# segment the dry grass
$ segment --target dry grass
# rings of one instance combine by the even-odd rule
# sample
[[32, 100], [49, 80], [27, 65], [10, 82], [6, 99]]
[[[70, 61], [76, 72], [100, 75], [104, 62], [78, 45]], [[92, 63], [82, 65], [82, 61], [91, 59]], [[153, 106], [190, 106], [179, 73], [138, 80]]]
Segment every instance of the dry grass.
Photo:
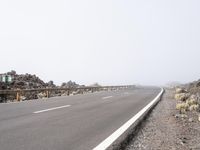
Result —
[[183, 102], [184, 103], [177, 103], [176, 105], [176, 109], [179, 110], [179, 111], [182, 115], [182, 113], [187, 113], [185, 112], [189, 110], [189, 105], [187, 103]]
[[193, 105], [197, 105], [198, 103], [197, 99], [193, 98], [188, 98], [190, 99], [186, 100], [186, 102], [189, 106]]
[[188, 111], [199, 111], [200, 107], [200, 106], [197, 95], [194, 95], [190, 93], [187, 93], [184, 89], [178, 88], [176, 88], [175, 93], [176, 93], [174, 97], [177, 101], [178, 101], [176, 105], [176, 109], [179, 110], [180, 114], [185, 114], [187, 110]]
[[189, 98], [189, 94], [187, 93], [178, 93], [180, 94], [175, 94], [175, 97], [173, 97], [177, 100], [184, 101]]
[[194, 104], [190, 106], [189, 107], [189, 111], [198, 111], [199, 109], [199, 104]]
[[175, 92], [178, 94], [181, 93], [185, 93], [186, 91], [184, 89], [180, 88], [176, 88]]

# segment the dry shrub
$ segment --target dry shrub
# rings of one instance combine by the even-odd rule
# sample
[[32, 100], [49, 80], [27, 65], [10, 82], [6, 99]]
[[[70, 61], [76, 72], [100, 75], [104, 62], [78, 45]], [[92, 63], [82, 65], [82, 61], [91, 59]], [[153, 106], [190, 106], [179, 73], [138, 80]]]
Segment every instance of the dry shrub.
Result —
[[176, 105], [176, 109], [179, 110], [180, 113], [184, 113], [189, 109], [189, 105], [187, 103], [183, 102], [184, 103], [177, 103]]
[[178, 93], [180, 94], [175, 94], [175, 97], [173, 97], [177, 100], [184, 101], [189, 98], [189, 94], [187, 93]]
[[199, 105], [198, 104], [194, 104], [190, 106], [189, 107], [189, 111], [197, 111], [199, 109]]
[[189, 106], [193, 105], [197, 105], [198, 103], [197, 99], [193, 98], [188, 98], [190, 99], [186, 100], [186, 102]]
[[181, 93], [185, 93], [186, 91], [184, 89], [180, 88], [176, 88], [175, 92], [178, 94]]
[[191, 95], [190, 98], [187, 99], [186, 102], [189, 106], [189, 111], [198, 111], [199, 109], [198, 99], [195, 95]]

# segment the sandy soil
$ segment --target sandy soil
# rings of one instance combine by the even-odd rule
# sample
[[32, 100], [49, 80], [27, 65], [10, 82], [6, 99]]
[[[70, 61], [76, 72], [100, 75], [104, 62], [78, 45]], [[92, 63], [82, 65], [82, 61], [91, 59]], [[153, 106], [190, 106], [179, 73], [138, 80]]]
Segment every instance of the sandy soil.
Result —
[[173, 91], [171, 90], [166, 90], [165, 94], [164, 94], [162, 99], [143, 123], [141, 124], [140, 129], [133, 138], [129, 145], [126, 148], [126, 150], [200, 150], [200, 123], [198, 120], [198, 114], [195, 112], [191, 112], [186, 115], [188, 116], [180, 116], [175, 108], [176, 106], [176, 100], [174, 100], [173, 95]]

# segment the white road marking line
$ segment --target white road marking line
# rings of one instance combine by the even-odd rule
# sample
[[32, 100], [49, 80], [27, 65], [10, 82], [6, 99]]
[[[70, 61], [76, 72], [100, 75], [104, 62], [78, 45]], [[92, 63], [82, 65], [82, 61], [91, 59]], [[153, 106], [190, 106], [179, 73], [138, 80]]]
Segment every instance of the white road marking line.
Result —
[[106, 97], [101, 98], [103, 99], [108, 99], [114, 97], [112, 96], [108, 96]]
[[63, 105], [65, 106], [61, 106], [47, 109], [34, 112], [32, 113], [36, 113], [35, 114], [49, 111], [63, 108], [70, 107], [72, 105]]
[[118, 129], [107, 138], [103, 141], [97, 146], [94, 148], [92, 149], [95, 150], [105, 150], [116, 140], [133, 124], [149, 109], [152, 105], [156, 102], [163, 92], [163, 88], [160, 93], [147, 105], [134, 116]]
[[129, 93], [127, 92], [123, 93], [126, 95], [129, 95]]

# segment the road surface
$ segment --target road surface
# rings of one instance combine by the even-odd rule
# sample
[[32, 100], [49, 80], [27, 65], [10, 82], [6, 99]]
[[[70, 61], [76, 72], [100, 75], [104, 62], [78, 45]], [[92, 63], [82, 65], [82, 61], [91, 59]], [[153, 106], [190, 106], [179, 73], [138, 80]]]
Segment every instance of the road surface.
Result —
[[0, 150], [86, 150], [93, 149], [131, 118], [157, 96], [160, 91], [160, 88], [147, 87], [145, 88], [138, 88], [115, 91], [100, 92], [81, 95], [61, 97], [52, 98], [44, 100], [34, 100], [17, 103], [0, 104]]

